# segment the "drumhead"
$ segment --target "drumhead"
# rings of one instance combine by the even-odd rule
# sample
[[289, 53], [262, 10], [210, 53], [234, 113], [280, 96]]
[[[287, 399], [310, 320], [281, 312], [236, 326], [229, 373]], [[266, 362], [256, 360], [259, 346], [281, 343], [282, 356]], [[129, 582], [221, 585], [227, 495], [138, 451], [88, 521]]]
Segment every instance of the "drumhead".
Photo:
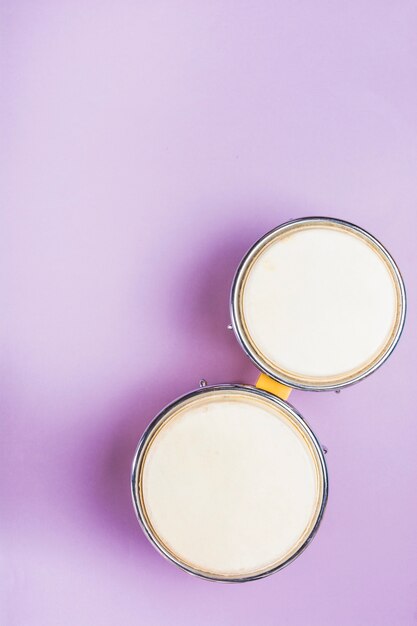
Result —
[[274, 572], [289, 563], [304, 549], [315, 533], [323, 513], [327, 497], [327, 472], [321, 448], [312, 432], [297, 412], [287, 403], [261, 390], [250, 387], [226, 385], [201, 389], [181, 398], [166, 408], [154, 421], [145, 433], [138, 447], [132, 472], [132, 493], [138, 517], [152, 543], [165, 556], [187, 571], [205, 578], [227, 581], [252, 580]]
[[358, 227], [343, 221], [329, 218], [306, 218], [286, 223], [262, 237], [247, 254], [240, 265], [233, 284], [231, 300], [231, 312], [234, 329], [244, 349], [259, 368], [272, 377], [290, 386], [306, 389], [334, 389], [356, 382], [376, 369], [391, 353], [400, 336], [405, 316], [405, 289], [397, 266], [385, 248], [371, 235]]

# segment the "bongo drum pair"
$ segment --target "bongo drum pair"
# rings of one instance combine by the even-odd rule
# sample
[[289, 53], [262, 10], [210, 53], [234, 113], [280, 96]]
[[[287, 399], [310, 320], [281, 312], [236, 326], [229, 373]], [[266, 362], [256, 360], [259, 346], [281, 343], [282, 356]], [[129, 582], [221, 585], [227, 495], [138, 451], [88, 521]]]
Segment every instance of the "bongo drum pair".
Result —
[[212, 581], [242, 582], [264, 577], [285, 567], [307, 547], [319, 527], [328, 498], [328, 477], [323, 448], [303, 417], [286, 401], [292, 388], [317, 391], [338, 390], [361, 380], [376, 370], [388, 357], [398, 342], [405, 321], [406, 299], [403, 281], [393, 258], [375, 238], [361, 228], [337, 219], [313, 217], [295, 220], [282, 225], [262, 237], [245, 255], [238, 268], [232, 285], [230, 303], [232, 327], [244, 351], [261, 372], [256, 386], [230, 384], [211, 386], [202, 381], [200, 388], [185, 395], [163, 409], [144, 432], [135, 455], [132, 472], [132, 496], [138, 519], [147, 537], [163, 556], [190, 573]]

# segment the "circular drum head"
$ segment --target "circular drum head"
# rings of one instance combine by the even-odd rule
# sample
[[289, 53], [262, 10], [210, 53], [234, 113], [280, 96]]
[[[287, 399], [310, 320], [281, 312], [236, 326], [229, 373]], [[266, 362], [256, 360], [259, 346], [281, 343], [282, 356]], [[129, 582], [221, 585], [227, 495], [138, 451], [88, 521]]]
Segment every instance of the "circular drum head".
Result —
[[305, 218], [287, 223], [270, 232], [258, 241], [242, 260], [234, 280], [231, 297], [231, 313], [234, 330], [244, 350], [261, 370], [273, 378], [292, 387], [315, 390], [336, 389], [356, 382], [372, 372], [384, 362], [396, 345], [404, 324], [406, 304], [404, 284], [396, 264], [385, 248], [372, 236], [360, 228], [349, 223], [329, 218]]
[[241, 582], [262, 577], [281, 569], [301, 553], [315, 534], [323, 513], [327, 498], [327, 471], [322, 451], [311, 430], [291, 406], [268, 393], [252, 387], [225, 385], [201, 389], [179, 399], [161, 412], [147, 430], [139, 443], [132, 471], [132, 494], [138, 517], [149, 539], [162, 554], [188, 572], [212, 580]]

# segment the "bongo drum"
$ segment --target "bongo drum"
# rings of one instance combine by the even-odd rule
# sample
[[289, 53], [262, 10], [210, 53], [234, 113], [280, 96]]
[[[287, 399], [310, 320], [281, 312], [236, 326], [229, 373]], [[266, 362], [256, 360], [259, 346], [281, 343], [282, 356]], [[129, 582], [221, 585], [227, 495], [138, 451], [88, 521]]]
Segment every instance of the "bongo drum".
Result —
[[405, 316], [405, 290], [398, 268], [387, 250], [373, 237], [361, 228], [340, 220], [325, 218], [305, 218], [286, 223], [261, 238], [244, 257], [236, 274], [232, 289], [231, 312], [233, 326], [242, 347], [258, 368], [273, 378], [292, 387], [308, 390], [338, 389], [358, 381], [377, 369], [394, 349], [402, 330]]
[[261, 238], [246, 254], [237, 271], [231, 290], [231, 310], [232, 326], [243, 349], [262, 372], [255, 386], [226, 384], [208, 387], [203, 380], [200, 388], [176, 400], [159, 413], [142, 436], [135, 455], [132, 472], [132, 496], [138, 519], [147, 537], [160, 553], [185, 571], [209, 580], [239, 582], [254, 580], [276, 572], [292, 562], [308, 545], [317, 531], [327, 502], [328, 478], [323, 448], [301, 415], [286, 401], [292, 388], [311, 390], [337, 390], [360, 380], [378, 368], [394, 349], [404, 325], [406, 302], [404, 285], [397, 266], [385, 248], [373, 237], [358, 227], [343, 221], [329, 218], [305, 218], [284, 224]]

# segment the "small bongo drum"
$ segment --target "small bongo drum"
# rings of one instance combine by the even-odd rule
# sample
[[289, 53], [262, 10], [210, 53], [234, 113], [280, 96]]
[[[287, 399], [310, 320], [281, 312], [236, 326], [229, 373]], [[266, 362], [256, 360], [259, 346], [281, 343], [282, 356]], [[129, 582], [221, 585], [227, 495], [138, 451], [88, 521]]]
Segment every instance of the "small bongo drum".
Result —
[[389, 356], [399, 339], [405, 321], [406, 301], [404, 285], [396, 264], [385, 248], [372, 236], [357, 226], [332, 218], [304, 218], [283, 224], [260, 239], [246, 254], [237, 271], [231, 290], [231, 310], [232, 326], [243, 349], [261, 371], [256, 386], [234, 385], [202, 386], [175, 401], [160, 412], [143, 434], [135, 455], [132, 472], [132, 496], [138, 519], [151, 543], [168, 559], [191, 574], [215, 581], [242, 582], [264, 577], [285, 567], [305, 549], [316, 533], [325, 509], [328, 492], [328, 478], [323, 448], [300, 414], [286, 401], [292, 388], [307, 390], [336, 390], [359, 381], [377, 369]]

